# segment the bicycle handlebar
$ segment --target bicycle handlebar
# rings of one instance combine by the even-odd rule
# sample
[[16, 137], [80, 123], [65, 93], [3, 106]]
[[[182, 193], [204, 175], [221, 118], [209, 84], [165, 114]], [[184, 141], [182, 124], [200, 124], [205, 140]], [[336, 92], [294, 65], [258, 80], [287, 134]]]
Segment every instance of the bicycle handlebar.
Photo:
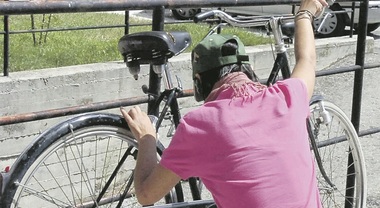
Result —
[[279, 19], [282, 23], [290, 21], [289, 22], [293, 21], [294, 17], [293, 15], [288, 15], [260, 16], [254, 16], [235, 18], [224, 12], [220, 10], [212, 10], [206, 12], [197, 14], [194, 18], [194, 22], [197, 23], [211, 17], [218, 17], [225, 21], [229, 24], [233, 26], [242, 27], [250, 27], [265, 26], [272, 19]]
[[196, 24], [197, 23], [199, 22], [207, 19], [214, 16], [215, 15], [214, 10], [210, 10], [212, 11], [203, 12], [205, 13], [200, 13], [196, 15], [195, 16], [193, 20]]
[[[193, 20], [196, 24], [197, 23], [211, 17], [218, 17], [225, 21], [229, 24], [233, 26], [242, 27], [250, 27], [265, 26], [272, 19], [277, 19], [282, 23], [290, 22], [294, 21], [294, 14], [282, 15], [260, 16], [251, 16], [245, 17], [235, 18], [224, 12], [220, 10], [212, 10], [207, 12], [196, 14]], [[335, 0], [326, 0], [329, 6], [333, 5], [335, 1]], [[324, 10], [324, 8], [322, 12], [323, 14]]]

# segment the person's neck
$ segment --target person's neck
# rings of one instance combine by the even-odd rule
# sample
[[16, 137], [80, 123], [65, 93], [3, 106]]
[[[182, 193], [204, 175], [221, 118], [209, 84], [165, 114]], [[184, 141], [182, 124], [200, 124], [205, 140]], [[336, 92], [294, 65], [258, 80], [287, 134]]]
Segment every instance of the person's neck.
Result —
[[238, 88], [243, 85], [250, 84], [251, 84], [258, 88], [265, 88], [266, 86], [261, 84], [257, 82], [254, 82], [248, 78], [246, 74], [242, 72], [234, 72], [225, 76], [215, 83], [213, 88], [212, 90], [206, 99], [205, 102], [207, 102], [215, 100], [220, 93], [221, 92], [226, 89], [230, 87]]

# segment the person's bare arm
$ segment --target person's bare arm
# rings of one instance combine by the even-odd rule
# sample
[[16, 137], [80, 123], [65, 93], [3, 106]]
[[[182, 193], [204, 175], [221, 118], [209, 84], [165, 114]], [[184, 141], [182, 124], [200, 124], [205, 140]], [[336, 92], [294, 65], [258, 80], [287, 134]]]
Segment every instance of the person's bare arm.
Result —
[[296, 64], [293, 70], [291, 77], [295, 77], [301, 79], [305, 82], [308, 91], [309, 99], [312, 96], [314, 88], [315, 82], [315, 78], [316, 56], [314, 34], [312, 24], [313, 19], [312, 15], [322, 11], [323, 7], [328, 5], [325, 0], [303, 0], [300, 7], [299, 11], [308, 11], [306, 12], [301, 12], [295, 16], [295, 52]]
[[137, 199], [143, 205], [149, 205], [155, 203], [171, 190], [180, 179], [178, 175], [158, 164], [156, 148], [156, 133], [150, 120], [146, 113], [142, 112], [140, 108], [137, 106], [127, 112], [123, 108], [121, 111], [137, 141], [138, 141], [139, 148], [135, 170], [134, 175], [134, 182]]

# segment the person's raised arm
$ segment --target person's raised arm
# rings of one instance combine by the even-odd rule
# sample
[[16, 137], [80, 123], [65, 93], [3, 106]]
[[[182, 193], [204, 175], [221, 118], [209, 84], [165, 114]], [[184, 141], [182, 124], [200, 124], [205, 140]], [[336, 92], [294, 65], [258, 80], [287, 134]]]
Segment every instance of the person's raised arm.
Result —
[[304, 81], [306, 85], [308, 92], [309, 98], [311, 98], [314, 89], [315, 81], [316, 54], [315, 47], [314, 33], [312, 24], [315, 16], [319, 13], [323, 11], [323, 7], [327, 6], [326, 0], [302, 0], [299, 10], [295, 17], [295, 53], [296, 63], [292, 73], [291, 77], [295, 77], [300, 79]]

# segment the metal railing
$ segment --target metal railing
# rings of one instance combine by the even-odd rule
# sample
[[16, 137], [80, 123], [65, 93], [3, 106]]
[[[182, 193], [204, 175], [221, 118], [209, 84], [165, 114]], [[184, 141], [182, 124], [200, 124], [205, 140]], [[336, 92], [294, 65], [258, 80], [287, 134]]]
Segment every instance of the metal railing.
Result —
[[[126, 10], [126, 23], [115, 27], [126, 27], [126, 33], [128, 33], [129, 21], [128, 10], [147, 9], [153, 9], [152, 22], [152, 30], [163, 30], [164, 23], [164, 10], [167, 8], [209, 7], [230, 6], [251, 6], [281, 4], [295, 4], [301, 2], [293, 0], [278, 0], [274, 1], [266, 0], [259, 0], [255, 1], [247, 0], [213, 0], [209, 1], [199, 0], [178, 0], [174, 1], [168, 0], [143, 1], [139, 0], [106, 0], [97, 2], [89, 1], [18, 1], [12, 2], [6, 1], [0, 2], [0, 15], [4, 15], [4, 50], [9, 50], [9, 24], [5, 22], [9, 15], [32, 14], [61, 13], [112, 11]], [[364, 69], [379, 67], [379, 64], [369, 66], [364, 63], [365, 60], [367, 27], [368, 5], [368, 0], [360, 1], [360, 7], [357, 44], [355, 65], [347, 67], [332, 69], [317, 73], [317, 76], [325, 76], [338, 73], [343, 73], [352, 71], [355, 73], [354, 80], [354, 89], [353, 94], [351, 119], [354, 126], [361, 136], [380, 132], [380, 129], [373, 129], [360, 133], [359, 131], [361, 107]], [[38, 112], [0, 117], [0, 125], [4, 125], [69, 115], [97, 110], [103, 110], [117, 107], [121, 105], [127, 106], [142, 103], [148, 103], [148, 110], [153, 102], [147, 97], [139, 97], [137, 98], [130, 98], [123, 100], [110, 101], [92, 104], [87, 106], [78, 106], [67, 108], [55, 109]], [[160, 90], [160, 80], [155, 73], [149, 73], [149, 81], [152, 86], [158, 86], [154, 89]], [[184, 96], [192, 96], [192, 90], [187, 90]], [[4, 69], [8, 67], [4, 57]], [[80, 28], [83, 29], [93, 29], [91, 28]]]

